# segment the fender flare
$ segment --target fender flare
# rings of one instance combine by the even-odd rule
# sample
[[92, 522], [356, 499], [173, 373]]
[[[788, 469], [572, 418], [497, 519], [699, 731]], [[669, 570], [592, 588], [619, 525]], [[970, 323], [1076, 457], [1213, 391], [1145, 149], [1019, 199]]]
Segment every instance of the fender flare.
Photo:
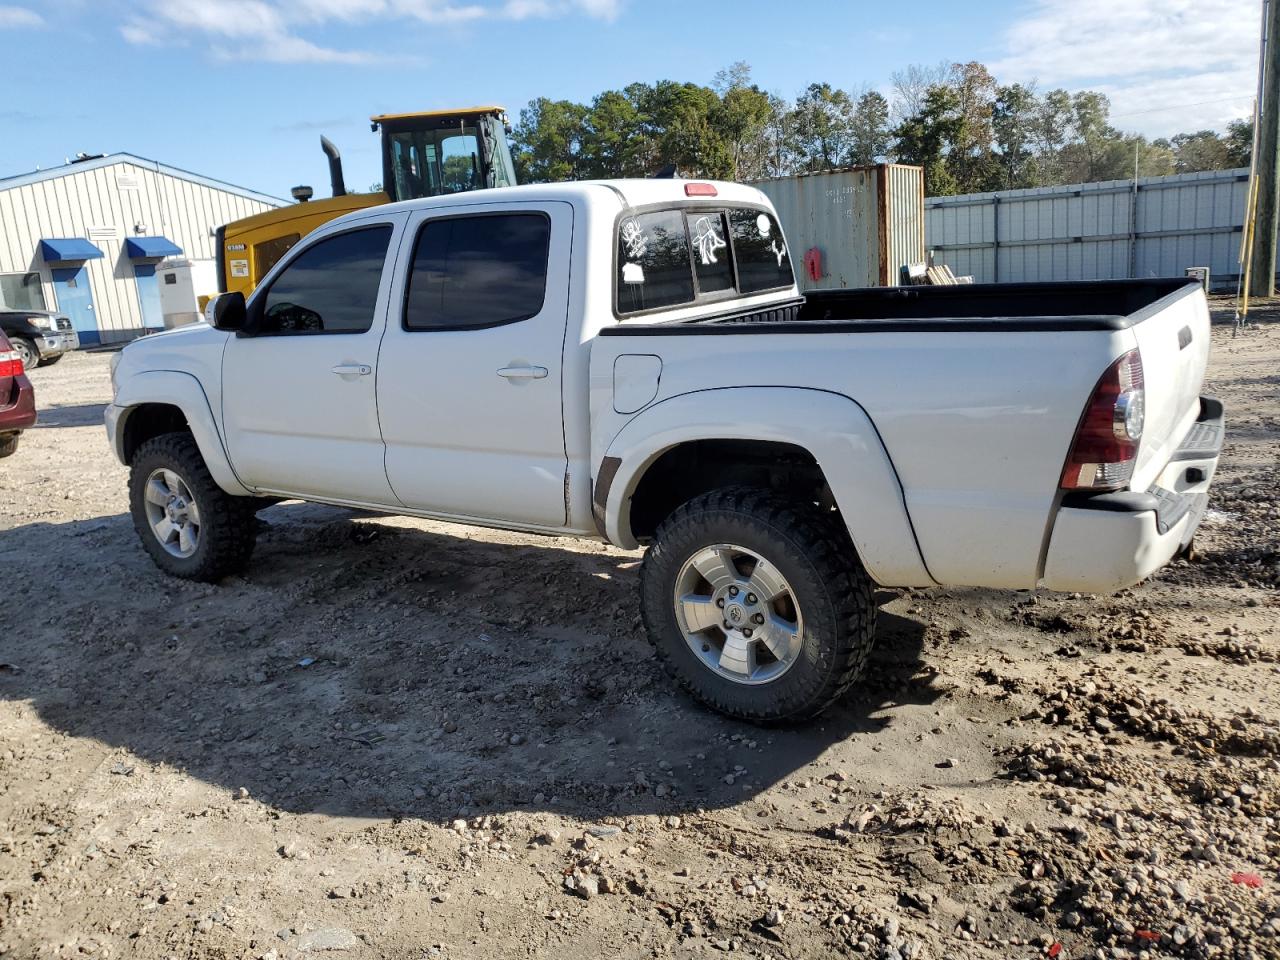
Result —
[[629, 526], [630, 501], [647, 469], [665, 452], [681, 444], [698, 440], [750, 440], [786, 443], [808, 450], [821, 468], [864, 566], [877, 584], [899, 586], [935, 586], [925, 564], [909, 517], [900, 480], [875, 426], [863, 408], [846, 395], [810, 388], [774, 387], [733, 387], [710, 389], [677, 395], [652, 405], [630, 420], [614, 437], [604, 455], [614, 473], [608, 479], [597, 474], [596, 483], [601, 486], [604, 532], [609, 541], [628, 550], [639, 545]]
[[179, 408], [186, 419], [198, 448], [215, 482], [229, 494], [247, 496], [253, 492], [242, 484], [235, 473], [216, 425], [216, 421], [208, 399], [198, 379], [190, 374], [177, 371], [146, 371], [130, 376], [122, 385], [107, 413], [108, 428], [116, 457], [124, 464], [124, 440], [127, 421], [135, 410], [145, 404], [165, 404]]

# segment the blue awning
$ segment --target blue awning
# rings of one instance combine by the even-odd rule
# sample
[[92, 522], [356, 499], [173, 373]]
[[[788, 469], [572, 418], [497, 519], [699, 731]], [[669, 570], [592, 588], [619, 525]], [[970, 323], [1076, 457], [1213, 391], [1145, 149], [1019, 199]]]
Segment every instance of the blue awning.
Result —
[[42, 257], [47, 262], [80, 261], [103, 258], [104, 254], [100, 249], [87, 240], [79, 238], [48, 238], [39, 240], [39, 246]]
[[182, 249], [164, 236], [142, 236], [129, 238], [125, 242], [126, 254], [130, 259], [157, 258], [180, 255], [183, 253]]

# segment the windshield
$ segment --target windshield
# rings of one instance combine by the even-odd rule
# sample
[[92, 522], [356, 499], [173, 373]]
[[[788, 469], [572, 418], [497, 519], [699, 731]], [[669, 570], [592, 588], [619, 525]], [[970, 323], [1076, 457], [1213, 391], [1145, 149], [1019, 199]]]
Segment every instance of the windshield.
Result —
[[484, 186], [478, 132], [474, 125], [461, 125], [445, 129], [406, 131], [389, 134], [393, 200], [405, 200], [468, 191]]

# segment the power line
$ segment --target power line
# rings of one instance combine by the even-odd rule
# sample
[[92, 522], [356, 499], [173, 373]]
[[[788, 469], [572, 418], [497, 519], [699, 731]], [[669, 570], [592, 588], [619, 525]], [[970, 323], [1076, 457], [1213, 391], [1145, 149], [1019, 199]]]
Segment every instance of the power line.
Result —
[[1111, 114], [1109, 119], [1118, 119], [1152, 113], [1203, 105], [1231, 102], [1239, 102], [1249, 99], [1248, 95], [1237, 96], [1187, 103], [1178, 103], [1163, 107], [1147, 109], [1148, 110], [1130, 112], [1122, 114]]

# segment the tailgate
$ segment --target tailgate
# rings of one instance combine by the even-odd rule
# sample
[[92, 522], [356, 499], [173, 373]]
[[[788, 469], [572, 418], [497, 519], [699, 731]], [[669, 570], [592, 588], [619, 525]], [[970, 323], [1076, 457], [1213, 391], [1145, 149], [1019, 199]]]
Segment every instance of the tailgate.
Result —
[[1145, 386], [1145, 424], [1130, 489], [1145, 491], [1166, 464], [1195, 421], [1200, 409], [1200, 399], [1210, 346], [1210, 329], [1208, 307], [1202, 288], [1197, 283], [1190, 284], [1157, 301], [1134, 317], [1133, 330], [1141, 353]]

